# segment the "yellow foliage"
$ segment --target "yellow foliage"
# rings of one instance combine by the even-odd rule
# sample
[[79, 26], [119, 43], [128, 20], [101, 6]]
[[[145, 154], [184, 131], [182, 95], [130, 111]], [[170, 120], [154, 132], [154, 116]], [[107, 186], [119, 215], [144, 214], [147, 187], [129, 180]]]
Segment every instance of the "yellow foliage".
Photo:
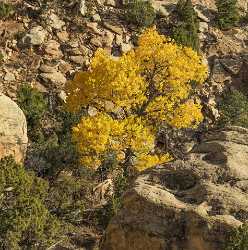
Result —
[[154, 166], [168, 162], [172, 160], [172, 157], [168, 154], [162, 155], [162, 156], [147, 154], [143, 154], [138, 157], [137, 156], [137, 161], [135, 163], [136, 168], [140, 171], [142, 171], [146, 169], [152, 167], [150, 166]]
[[[76, 74], [73, 80], [67, 83], [66, 90], [68, 95], [67, 104], [69, 110], [75, 112], [82, 107], [93, 106], [99, 111], [95, 117], [83, 117], [81, 121], [73, 130], [73, 137], [77, 144], [84, 165], [94, 168], [99, 166], [105, 153], [109, 151], [116, 151], [119, 159], [123, 159], [127, 150], [131, 150], [136, 156], [136, 165], [138, 169], [142, 170], [153, 165], [168, 161], [171, 158], [167, 155], [160, 157], [151, 153], [154, 147], [156, 127], [165, 123], [177, 128], [196, 127], [203, 119], [200, 103], [188, 98], [195, 85], [203, 84], [207, 76], [207, 67], [203, 63], [201, 57], [190, 48], [180, 46], [164, 36], [158, 34], [155, 28], [149, 28], [140, 36], [137, 48], [123, 55], [117, 60], [108, 55], [101, 49], [97, 51], [91, 63], [90, 70], [86, 72], [80, 72]], [[122, 120], [105, 108], [108, 102], [113, 103], [115, 110], [121, 109], [125, 115]]]

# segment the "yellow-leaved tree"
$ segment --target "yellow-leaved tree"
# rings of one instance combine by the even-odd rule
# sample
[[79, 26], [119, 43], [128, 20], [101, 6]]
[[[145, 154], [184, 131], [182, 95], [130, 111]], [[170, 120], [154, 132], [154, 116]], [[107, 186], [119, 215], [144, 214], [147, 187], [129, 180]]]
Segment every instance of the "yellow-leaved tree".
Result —
[[67, 104], [69, 111], [76, 112], [82, 108], [91, 106], [98, 110], [94, 116], [82, 117], [81, 121], [73, 130], [73, 138], [77, 144], [81, 157], [82, 164], [95, 169], [99, 167], [107, 152], [115, 152], [119, 161], [125, 162], [130, 155], [134, 156], [137, 169], [142, 170], [157, 164], [168, 161], [171, 157], [167, 154], [163, 155], [155, 154], [154, 145], [157, 129], [161, 124], [167, 124], [176, 128], [187, 128], [196, 126], [203, 120], [200, 102], [190, 98], [193, 89], [204, 82], [207, 76], [207, 68], [199, 55], [190, 48], [178, 45], [170, 39], [158, 34], [155, 28], [149, 28], [139, 37], [138, 47], [123, 55], [117, 59], [110, 56], [101, 49], [97, 51], [91, 63], [89, 71], [77, 73], [72, 81], [67, 83], [66, 90], [68, 95]]

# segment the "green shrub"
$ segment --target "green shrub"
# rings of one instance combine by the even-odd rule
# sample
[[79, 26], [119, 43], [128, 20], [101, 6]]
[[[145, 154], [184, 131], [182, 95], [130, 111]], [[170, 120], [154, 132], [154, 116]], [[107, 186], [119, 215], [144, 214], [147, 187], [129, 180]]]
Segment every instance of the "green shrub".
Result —
[[85, 208], [85, 203], [87, 194], [89, 193], [90, 185], [84, 178], [77, 177], [64, 174], [55, 180], [51, 185], [49, 192], [48, 205], [53, 214], [54, 214], [61, 219], [68, 222], [75, 224], [81, 219]]
[[226, 250], [248, 250], [248, 224], [243, 224], [242, 226], [232, 232], [231, 236], [227, 244]]
[[216, 5], [218, 10], [217, 21], [218, 26], [222, 29], [229, 29], [236, 25], [238, 22], [240, 18], [237, 6], [237, 0], [216, 0]]
[[116, 215], [119, 210], [122, 206], [122, 196], [126, 189], [127, 189], [128, 183], [128, 176], [121, 174], [119, 174], [114, 180], [114, 193], [110, 200], [108, 202], [103, 208], [104, 209], [99, 210], [98, 215], [97, 214], [99, 224], [104, 228], [106, 228], [110, 221], [112, 217]]
[[0, 249], [10, 250], [27, 249], [44, 249], [54, 243], [60, 230], [60, 224], [48, 211], [44, 204], [47, 196], [48, 188], [48, 182], [34, 176], [33, 173], [25, 171], [24, 167], [15, 163], [12, 158], [8, 157], [0, 160], [0, 242]]
[[140, 27], [147, 27], [153, 24], [156, 15], [155, 12], [154, 8], [152, 6], [150, 1], [134, 0], [129, 1], [129, 2], [126, 7], [126, 11], [125, 13], [127, 21]]
[[1, 2], [0, 3], [0, 19], [8, 18], [13, 12], [14, 10], [13, 6], [7, 3]]
[[196, 12], [195, 11], [192, 4], [191, 0], [179, 0], [178, 4], [177, 5], [177, 9], [176, 9], [179, 21], [175, 27], [173, 27], [173, 32], [172, 36], [176, 42], [185, 46], [191, 47], [198, 52], [199, 48], [199, 40], [198, 35], [199, 23]]
[[19, 89], [17, 95], [17, 102], [20, 106], [24, 113], [27, 119], [27, 122], [30, 129], [33, 129], [35, 126], [39, 124], [40, 120], [48, 108], [47, 102], [41, 93], [27, 84], [23, 84]]
[[234, 125], [239, 126], [248, 127], [248, 100], [247, 96], [246, 96], [237, 90], [233, 90], [223, 98], [219, 105], [220, 116], [219, 123], [220, 126], [229, 125]]
[[57, 110], [56, 119], [57, 125], [56, 123], [52, 131], [49, 135], [45, 135], [42, 127], [39, 129], [40, 133], [40, 139], [38, 142], [37, 140], [29, 147], [29, 151], [27, 155], [27, 160], [26, 162], [29, 168], [36, 172], [40, 176], [55, 180], [62, 170], [70, 171], [74, 170], [79, 167], [79, 155], [76, 148], [75, 144], [71, 141], [71, 127], [78, 122], [81, 116], [80, 114], [72, 114], [61, 110]]

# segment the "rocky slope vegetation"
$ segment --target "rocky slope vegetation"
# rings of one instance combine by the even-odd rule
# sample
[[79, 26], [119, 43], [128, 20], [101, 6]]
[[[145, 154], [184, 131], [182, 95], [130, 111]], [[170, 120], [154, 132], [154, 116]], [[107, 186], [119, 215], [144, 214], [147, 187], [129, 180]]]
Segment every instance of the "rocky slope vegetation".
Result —
[[247, 220], [248, 211], [247, 180], [248, 144], [247, 146], [248, 130], [240, 127], [231, 127], [221, 131], [217, 131], [208, 134], [202, 143], [194, 147], [188, 156], [188, 160], [173, 162], [164, 166], [159, 166], [144, 173], [138, 177], [133, 186], [124, 196], [123, 207], [107, 228], [103, 250], [160, 250], [164, 249], [205, 250], [217, 250], [224, 249], [230, 232], [234, 228], [239, 226]]
[[[25, 168], [31, 171], [48, 182], [50, 196], [45, 199], [50, 211], [60, 219], [73, 222], [77, 230], [66, 234], [66, 241], [58, 240], [48, 249], [66, 250], [81, 249], [98, 249], [106, 226], [114, 213], [108, 205], [115, 205], [114, 194], [120, 195], [127, 183], [120, 183], [120, 190], [115, 190], [115, 178], [120, 173], [101, 170], [94, 174], [83, 169], [78, 169], [78, 156], [71, 142], [71, 126], [75, 125], [79, 118], [63, 113], [62, 107], [66, 100], [64, 89], [66, 82], [72, 79], [77, 71], [88, 69], [92, 57], [98, 48], [103, 48], [115, 58], [130, 50], [136, 46], [141, 29], [127, 21], [125, 15], [124, 0], [4, 0], [12, 8], [5, 14], [0, 4], [0, 158], [12, 154], [17, 162], [23, 162], [26, 154]], [[162, 249], [185, 250], [218, 250], [223, 249], [230, 232], [247, 220], [248, 211], [247, 192], [248, 187], [246, 166], [248, 161], [247, 146], [248, 130], [237, 127], [233, 127], [207, 134], [204, 140], [180, 160], [150, 170], [139, 176], [134, 185], [124, 196], [123, 207], [108, 227], [102, 246], [104, 250], [158, 250]], [[220, 30], [216, 24], [217, 9], [214, 0], [192, 0], [199, 22], [199, 36], [201, 53], [209, 69], [209, 76], [202, 88], [197, 89], [197, 94], [202, 101], [204, 117], [204, 131], [214, 126], [220, 115], [217, 104], [225, 89], [241, 89], [247, 94], [248, 68], [248, 24], [247, 20], [228, 30]], [[157, 16], [154, 23], [161, 34], [169, 35], [178, 0], [151, 0]], [[22, 104], [27, 105], [28, 109], [40, 113], [35, 124], [28, 124], [28, 136], [25, 115], [13, 101], [18, 101], [18, 92], [24, 83], [37, 92], [31, 104], [24, 99]], [[169, 142], [175, 149], [180, 143], [176, 139], [185, 136], [184, 131], [168, 131]], [[248, 0], [238, 0], [238, 7], [242, 16], [247, 15]], [[92, 106], [82, 111], [93, 117], [97, 111]], [[192, 142], [192, 130], [187, 139]], [[188, 145], [180, 145], [185, 147], [185, 152], [189, 151]], [[43, 110], [38, 109], [43, 101]]]
[[[112, 0], [105, 1], [101, 0], [95, 1], [32, 1], [19, 0], [6, 2], [13, 5], [12, 16], [0, 20], [0, 91], [15, 99], [17, 87], [23, 83], [28, 83], [42, 92], [57, 96], [63, 100], [65, 96], [63, 89], [65, 82], [73, 77], [74, 73], [80, 69], [86, 69], [95, 50], [100, 47], [105, 49], [115, 57], [133, 48], [138, 29], [134, 26], [127, 23], [123, 14], [123, 6], [122, 1]], [[209, 64], [210, 72], [209, 80], [201, 94], [205, 104], [205, 109], [209, 114], [210, 119], [216, 119], [219, 115], [215, 107], [216, 103], [215, 96], [222, 92], [224, 84], [241, 85], [247, 80], [247, 43], [248, 27], [246, 23], [227, 31], [221, 31], [215, 26], [216, 8], [213, 0], [195, 0], [193, 2], [200, 21], [199, 34], [202, 52]], [[155, 1], [151, 1], [157, 13], [156, 22], [162, 33], [167, 33], [166, 27], [171, 23], [170, 18], [178, 1], [174, 0]], [[247, 1], [237, 1], [241, 12], [245, 13], [247, 6]]]

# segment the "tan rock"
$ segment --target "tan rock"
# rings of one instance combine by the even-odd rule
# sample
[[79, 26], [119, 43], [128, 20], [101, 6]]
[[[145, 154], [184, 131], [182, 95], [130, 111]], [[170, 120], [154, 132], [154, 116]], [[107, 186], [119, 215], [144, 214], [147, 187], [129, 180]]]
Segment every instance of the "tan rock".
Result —
[[49, 83], [50, 82], [54, 84], [55, 86], [60, 87], [64, 86], [64, 85], [66, 82], [67, 81], [64, 75], [59, 71], [53, 71], [55, 72], [45, 73], [41, 73], [40, 76], [44, 81]]
[[84, 65], [85, 63], [85, 59], [88, 59], [83, 56], [77, 55], [79, 56], [72, 56], [71, 55], [70, 60], [75, 63], [80, 65]]
[[98, 23], [96, 22], [89, 22], [88, 21], [87, 26], [90, 30], [91, 31], [95, 34], [101, 35], [102, 33], [98, 28]]
[[52, 73], [57, 71], [57, 67], [55, 66], [56, 67], [44, 64], [42, 64], [39, 69], [41, 72], [46, 73]]
[[126, 192], [123, 198], [123, 207], [107, 228], [102, 250], [172, 250], [176, 249], [191, 250], [224, 250], [231, 230], [235, 229], [247, 220], [248, 208], [248, 171], [247, 167], [248, 157], [248, 129], [237, 127], [228, 127], [220, 131], [213, 131], [205, 136], [201, 144], [195, 146], [188, 156], [188, 160], [179, 160], [145, 171], [139, 176], [130, 190]]
[[59, 71], [60, 69], [61, 73], [66, 74], [66, 73], [71, 71], [72, 69], [71, 63], [70, 65], [68, 62], [64, 61], [60, 61], [59, 67]]
[[91, 44], [97, 47], [102, 47], [102, 41], [100, 37], [93, 37], [90, 41]]
[[45, 51], [48, 55], [54, 59], [58, 59], [62, 57], [63, 55], [60, 49], [60, 45], [57, 41], [53, 40], [49, 40], [51, 41], [48, 41], [45, 47]]
[[105, 28], [106, 28], [115, 33], [121, 35], [123, 34], [123, 31], [122, 27], [121, 27], [117, 25], [112, 24], [105, 22], [104, 23]]
[[57, 36], [61, 42], [65, 42], [69, 40], [69, 33], [68, 35], [67, 31], [59, 31], [61, 32], [57, 32]]
[[36, 26], [32, 28], [28, 34], [26, 34], [22, 40], [22, 41], [24, 44], [35, 45], [39, 45], [43, 44], [47, 35], [47, 31], [42, 28], [44, 27], [40, 26]]
[[65, 24], [65, 22], [60, 19], [56, 14], [52, 13], [48, 15], [46, 20], [48, 25], [57, 30], [63, 29], [62, 28]]
[[14, 155], [13, 156], [17, 162], [22, 162], [24, 159], [28, 141], [27, 134], [27, 127], [26, 120], [25, 116], [22, 111], [18, 106], [18, 105], [5, 95], [0, 94], [0, 111], [1, 109], [0, 116], [0, 158], [10, 155]]

